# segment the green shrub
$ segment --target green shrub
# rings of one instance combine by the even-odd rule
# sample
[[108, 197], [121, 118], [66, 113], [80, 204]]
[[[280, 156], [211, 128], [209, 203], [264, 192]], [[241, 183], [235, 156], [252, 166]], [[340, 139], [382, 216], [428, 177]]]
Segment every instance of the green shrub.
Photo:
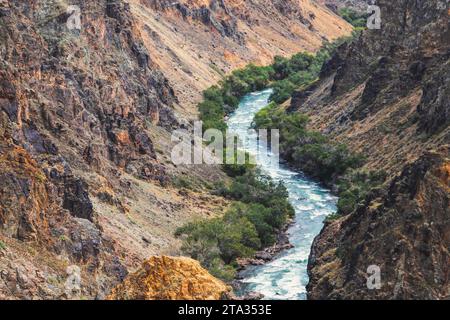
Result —
[[282, 183], [276, 183], [268, 177], [263, 175], [256, 171], [249, 171], [245, 175], [237, 177], [233, 180], [230, 186], [226, 189], [222, 195], [231, 199], [247, 203], [260, 203], [266, 206], [270, 206], [270, 205], [274, 199], [285, 199], [287, 203], [288, 192]]
[[296, 147], [293, 156], [294, 163], [307, 174], [317, 178], [325, 182], [333, 181], [334, 179], [343, 174], [350, 168], [356, 168], [362, 165], [364, 159], [359, 155], [353, 155], [344, 144], [335, 144], [328, 142], [324, 142], [322, 143], [317, 143], [307, 144]]
[[333, 222], [333, 221], [337, 220], [342, 217], [342, 216], [336, 213], [335, 213], [328, 215], [325, 220], [325, 223]]
[[[232, 159], [228, 159], [227, 150], [225, 147], [224, 152], [224, 157], [222, 166], [223, 170], [228, 176], [232, 177], [236, 177], [244, 175], [248, 172], [252, 170], [256, 167], [251, 160], [251, 157], [249, 153], [239, 150], [234, 149], [234, 155]], [[245, 157], [245, 164], [238, 164], [239, 157]]]
[[338, 182], [338, 194], [339, 198], [337, 206], [338, 210], [335, 214], [327, 218], [328, 221], [332, 221], [346, 215], [348, 215], [355, 211], [359, 206], [363, 204], [370, 191], [380, 187], [386, 181], [386, 173], [383, 171], [373, 171], [367, 172], [363, 170], [355, 170], [342, 177]]
[[289, 63], [289, 59], [284, 57], [279, 56], [275, 56], [274, 59], [274, 63], [273, 61], [272, 67], [274, 71], [274, 80], [280, 80], [284, 79], [288, 76], [289, 72], [288, 63]]
[[256, 170], [252, 170], [238, 177], [228, 186], [218, 182], [216, 194], [221, 195], [237, 202], [221, 217], [189, 223], [177, 230], [175, 236], [183, 238], [182, 251], [197, 260], [214, 275], [225, 280], [232, 278], [235, 271], [235, 263], [237, 258], [248, 257], [252, 256], [256, 251], [275, 243], [278, 232], [286, 223], [289, 217], [294, 216], [294, 211], [288, 200], [288, 194], [286, 188], [281, 184], [273, 182], [270, 178], [263, 176]]
[[294, 113], [288, 114], [275, 103], [271, 103], [266, 107], [261, 110], [256, 114], [253, 122], [254, 128], [279, 129], [281, 130], [280, 135], [288, 140], [289, 136], [295, 137], [302, 136], [306, 134], [306, 130], [305, 128], [308, 122], [308, 117], [302, 114], [298, 113]]
[[315, 56], [309, 53], [304, 52], [300, 53], [299, 53], [292, 56], [288, 64], [290, 73], [288, 74], [293, 74], [299, 71], [306, 70], [309, 68], [316, 58]]
[[338, 177], [343, 174], [349, 169], [356, 168], [362, 165], [364, 159], [359, 155], [351, 153], [345, 145], [332, 143], [327, 137], [318, 132], [308, 131], [306, 128], [308, 121], [308, 117], [297, 112], [288, 114], [274, 103], [272, 103], [255, 115], [254, 124], [255, 128], [280, 129], [280, 148], [283, 156], [306, 174], [327, 183], [332, 182]]
[[[288, 191], [282, 183], [276, 183], [269, 178], [261, 175], [253, 171], [236, 178], [229, 187], [221, 190], [221, 195], [230, 199], [242, 202], [246, 204], [253, 205], [257, 204], [269, 209], [269, 211], [265, 211], [261, 210], [261, 217], [264, 216], [264, 222], [271, 226], [272, 228], [277, 229], [281, 228], [286, 222], [288, 218], [294, 216], [294, 211], [288, 200]], [[256, 221], [254, 214], [249, 216], [250, 221]], [[256, 207], [251, 207], [252, 210], [259, 209]], [[261, 230], [262, 227], [257, 229]]]
[[203, 94], [203, 99], [206, 101], [210, 101], [215, 102], [221, 105], [222, 103], [223, 105], [223, 91], [217, 86], [212, 86], [204, 91]]
[[284, 79], [273, 84], [272, 86], [273, 92], [270, 98], [270, 100], [275, 102], [276, 103], [280, 104], [286, 101], [290, 98], [297, 87], [297, 85], [293, 83], [288, 79]]
[[229, 265], [235, 261], [238, 257], [250, 257], [261, 245], [255, 227], [245, 216], [239, 216], [236, 212], [230, 211], [221, 218], [217, 218], [191, 223], [177, 230], [176, 236], [186, 236], [181, 250], [202, 263], [207, 269], [211, 267], [213, 262], [219, 258], [226, 264]]
[[247, 205], [243, 205], [237, 206], [232, 210], [237, 210], [240, 214], [244, 216], [254, 225], [261, 243], [261, 247], [267, 247], [273, 245], [276, 241], [276, 236], [277, 230], [272, 223], [272, 218], [273, 210], [264, 206], [260, 204], [251, 204]]
[[288, 59], [280, 57], [276, 57], [273, 66], [277, 81], [274, 81], [271, 86], [274, 91], [270, 98], [271, 101], [280, 104], [288, 100], [296, 89], [302, 86], [306, 86], [314, 81], [318, 76], [324, 62], [331, 57], [330, 51], [334, 50], [334, 46], [330, 48], [327, 44], [315, 55], [304, 53], [297, 54]]
[[230, 265], [226, 265], [220, 258], [215, 258], [217, 259], [212, 260], [208, 269], [211, 274], [217, 278], [221, 279], [227, 282], [231, 282], [235, 279], [237, 272], [236, 268]]
[[318, 76], [315, 72], [311, 72], [307, 70], [305, 71], [300, 71], [293, 74], [288, 78], [291, 83], [296, 84], [297, 88], [301, 87], [305, 87], [307, 86], [316, 80]]
[[0, 251], [5, 250], [6, 250], [7, 246], [6, 245], [3, 241], [0, 241]]
[[357, 28], [365, 28], [367, 24], [367, 20], [369, 15], [366, 13], [358, 12], [350, 8], [343, 8], [339, 10], [339, 15], [345, 20], [352, 25]]
[[347, 215], [353, 212], [365, 199], [370, 191], [371, 190], [382, 185], [386, 179], [386, 173], [383, 171], [372, 171], [368, 172], [363, 170], [355, 170], [340, 178], [338, 182], [338, 193], [339, 197], [337, 214], [340, 216]]

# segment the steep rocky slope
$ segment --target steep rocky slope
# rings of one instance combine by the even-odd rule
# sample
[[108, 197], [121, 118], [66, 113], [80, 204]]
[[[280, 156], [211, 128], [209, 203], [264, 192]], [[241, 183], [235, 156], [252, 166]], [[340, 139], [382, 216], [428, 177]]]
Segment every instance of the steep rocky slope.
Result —
[[[0, 298], [40, 299], [44, 298], [102, 298], [132, 270], [150, 256], [161, 254], [177, 254], [179, 244], [172, 234], [178, 226], [196, 217], [214, 216], [228, 205], [223, 199], [210, 195], [202, 184], [223, 179], [223, 174], [215, 167], [175, 167], [170, 160], [170, 134], [173, 129], [186, 126], [186, 118], [195, 118], [194, 105], [200, 98], [200, 91], [220, 79], [222, 73], [251, 61], [265, 63], [275, 54], [288, 55], [302, 49], [316, 50], [324, 39], [331, 39], [348, 33], [351, 27], [329, 11], [311, 1], [183, 1], [172, 7], [167, 7], [168, 1], [96, 1], [34, 0], [25, 2], [0, 0], [0, 287]], [[68, 28], [67, 22], [77, 11], [67, 11], [69, 4], [81, 8], [81, 30]], [[172, 177], [182, 175], [199, 187], [181, 191], [174, 186]], [[73, 287], [67, 279], [81, 282]]]
[[180, 1], [162, 0], [130, 0], [131, 10], [137, 19], [144, 43], [151, 53], [152, 59], [164, 72], [172, 85], [183, 106], [179, 112], [190, 118], [198, 111], [194, 108], [201, 98], [200, 92], [222, 78], [223, 74], [252, 62], [258, 64], [269, 64], [275, 55], [288, 56], [304, 50], [313, 51], [319, 48], [324, 40], [332, 40], [351, 33], [351, 26], [327, 9], [310, 0], [257, 1], [227, 0], [184, 0]]
[[[290, 110], [310, 114], [312, 127], [327, 134], [337, 141], [348, 143], [353, 151], [361, 152], [367, 157], [366, 170], [386, 170], [388, 178], [383, 187], [372, 191], [361, 206], [354, 213], [327, 224], [315, 242], [310, 259], [310, 271], [309, 297], [313, 299], [380, 298], [392, 299], [399, 298], [449, 298], [450, 286], [448, 277], [450, 257], [449, 160], [450, 124], [450, 18], [448, 1], [434, 1], [420, 2], [407, 0], [396, 2], [380, 0], [378, 4], [382, 11], [382, 30], [366, 30], [353, 44], [342, 46], [322, 71], [321, 79], [307, 90], [297, 92], [292, 99]], [[366, 287], [367, 269], [371, 264], [381, 267], [382, 288], [378, 290], [370, 290]]]
[[0, 283], [0, 298], [65, 298], [66, 267], [76, 264], [81, 270], [81, 288], [76, 296], [100, 297], [125, 276], [128, 268], [134, 268], [151, 255], [177, 246], [172, 234], [178, 225], [196, 215], [212, 214], [215, 207], [223, 205], [207, 195], [179, 195], [177, 190], [169, 187], [170, 168], [164, 164], [167, 158], [153, 141], [164, 142], [162, 135], [170, 137], [169, 130], [179, 125], [173, 111], [177, 99], [165, 76], [154, 66], [137, 29], [128, 6], [121, 2], [105, 1], [79, 4], [83, 9], [82, 32], [67, 29], [67, 4], [63, 1], [34, 1], [28, 2], [2, 1], [0, 9], [1, 27], [0, 66], [0, 176], [0, 268], [2, 276]]
[[[315, 241], [310, 259], [310, 268], [311, 280], [309, 286], [309, 299], [447, 299], [449, 295], [448, 269], [449, 265], [449, 227], [450, 163], [448, 148], [424, 154], [419, 160], [406, 166], [401, 174], [397, 177], [383, 190], [375, 190], [368, 196], [363, 205], [350, 215], [326, 226], [320, 236]], [[381, 289], [368, 290], [367, 286], [368, 266], [380, 266]]]

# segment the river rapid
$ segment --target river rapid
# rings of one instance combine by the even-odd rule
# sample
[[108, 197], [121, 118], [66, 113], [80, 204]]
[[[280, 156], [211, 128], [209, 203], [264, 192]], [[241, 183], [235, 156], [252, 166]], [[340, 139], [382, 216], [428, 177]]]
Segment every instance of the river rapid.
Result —
[[[282, 181], [289, 192], [289, 200], [295, 210], [295, 220], [288, 232], [289, 241], [294, 247], [283, 252], [272, 261], [262, 266], [251, 266], [242, 273], [243, 290], [239, 293], [243, 295], [250, 292], [257, 292], [264, 295], [264, 299], [277, 300], [301, 300], [306, 299], [306, 286], [308, 282], [307, 265], [312, 243], [323, 227], [323, 222], [326, 217], [336, 211], [337, 198], [333, 196], [329, 190], [323, 188], [300, 173], [293, 171], [287, 166], [282, 164], [278, 165], [272, 161], [266, 161], [259, 159], [257, 163], [262, 173], [277, 181]], [[247, 95], [242, 99], [237, 110], [232, 114], [227, 122], [230, 131], [234, 132], [243, 137], [251, 127], [255, 114], [267, 105], [272, 91], [268, 89]], [[247, 139], [243, 141], [246, 150], [251, 154], [256, 155], [258, 147], [255, 139]], [[269, 153], [269, 159], [274, 156]]]

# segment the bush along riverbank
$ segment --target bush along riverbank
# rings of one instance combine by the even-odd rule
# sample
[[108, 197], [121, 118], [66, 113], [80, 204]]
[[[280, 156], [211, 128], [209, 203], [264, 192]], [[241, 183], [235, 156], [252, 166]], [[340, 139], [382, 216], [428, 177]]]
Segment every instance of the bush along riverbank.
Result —
[[[261, 66], [250, 65], [227, 76], [219, 84], [204, 91], [203, 100], [198, 106], [205, 131], [212, 128], [227, 131], [226, 116], [236, 110], [242, 97], [251, 92], [259, 91], [270, 87], [274, 89], [270, 99], [275, 102], [260, 113], [256, 120], [258, 127], [282, 129], [283, 154], [290, 160], [294, 155], [305, 164], [302, 168], [310, 175], [322, 181], [345, 172], [347, 168], [357, 167], [361, 161], [359, 156], [349, 156], [345, 146], [328, 144], [324, 136], [306, 130], [307, 118], [301, 114], [285, 115], [278, 109], [277, 104], [288, 100], [296, 88], [309, 85], [317, 79], [322, 66], [331, 56], [333, 49], [351, 38], [341, 39], [332, 44], [327, 42], [315, 55], [307, 53], [299, 53], [290, 58], [276, 57], [271, 66]], [[263, 176], [253, 165], [224, 165], [223, 169], [232, 179], [230, 184], [221, 183], [216, 186], [216, 193], [233, 201], [231, 208], [222, 216], [211, 219], [191, 222], [176, 230], [176, 236], [183, 239], [182, 252], [197, 260], [215, 276], [227, 281], [234, 279], [240, 266], [239, 261], [254, 257], [256, 253], [272, 246], [277, 242], [291, 219], [294, 215], [294, 211], [288, 200], [288, 192], [282, 184], [276, 184], [268, 177]], [[313, 141], [302, 153], [294, 147], [300, 137]]]
[[197, 260], [215, 276], [227, 281], [233, 280], [239, 267], [238, 259], [253, 257], [259, 251], [275, 244], [278, 235], [294, 214], [294, 211], [288, 200], [288, 194], [286, 188], [281, 184], [274, 183], [271, 179], [260, 174], [257, 169], [247, 171], [244, 175], [236, 177], [228, 186], [223, 183], [216, 185], [216, 193], [229, 199], [235, 201], [231, 207], [223, 216], [211, 219], [192, 222], [178, 229], [176, 235], [183, 238], [182, 251]]
[[362, 156], [357, 154], [352, 154], [344, 144], [333, 143], [324, 135], [318, 132], [308, 130], [307, 125], [309, 120], [307, 116], [299, 113], [286, 113], [283, 108], [274, 103], [272, 103], [262, 110], [255, 116], [254, 123], [255, 128], [260, 129], [280, 129], [280, 151], [282, 157], [296, 168], [312, 178], [320, 181], [329, 187], [336, 183], [337, 179], [350, 169], [355, 169], [361, 166], [364, 160]]
[[226, 116], [236, 110], [242, 97], [251, 92], [260, 91], [269, 87], [274, 90], [270, 100], [278, 103], [282, 103], [289, 99], [294, 91], [298, 88], [313, 83], [318, 77], [323, 64], [330, 58], [332, 53], [337, 47], [343, 43], [351, 40], [358, 33], [354, 33], [352, 36], [341, 38], [332, 43], [324, 43], [322, 47], [316, 54], [312, 54], [304, 52], [296, 54], [290, 58], [276, 57], [271, 65], [267, 66], [258, 66], [251, 64], [242, 69], [236, 70], [221, 80], [218, 85], [213, 86], [203, 92], [203, 101], [197, 106], [200, 113], [200, 118], [203, 122], [203, 128], [205, 131], [211, 128], [217, 129], [225, 131], [227, 127], [225, 122]]
[[365, 160], [363, 155], [351, 152], [346, 145], [332, 141], [326, 136], [319, 132], [307, 130], [308, 116], [298, 113], [287, 113], [284, 108], [273, 102], [255, 115], [254, 124], [255, 129], [280, 129], [280, 151], [283, 158], [297, 170], [301, 171], [308, 176], [321, 182], [335, 193], [339, 198], [337, 206], [338, 210], [336, 214], [327, 218], [331, 220], [353, 212], [368, 194], [370, 190], [381, 186], [384, 182], [386, 177], [384, 172], [371, 171], [367, 172], [361, 168], [364, 164]]
[[370, 15], [368, 13], [364, 12], [359, 12], [350, 8], [341, 8], [338, 13], [341, 17], [356, 28], [359, 29], [365, 29], [367, 24], [367, 21]]

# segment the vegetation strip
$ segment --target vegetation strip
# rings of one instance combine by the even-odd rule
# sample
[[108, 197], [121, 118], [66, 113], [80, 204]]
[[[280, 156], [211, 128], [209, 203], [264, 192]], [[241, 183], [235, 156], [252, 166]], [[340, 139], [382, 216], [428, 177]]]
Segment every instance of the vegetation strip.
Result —
[[[362, 165], [364, 159], [359, 155], [351, 154], [345, 145], [333, 143], [325, 136], [317, 132], [307, 130], [308, 117], [299, 113], [287, 114], [278, 104], [287, 101], [298, 87], [309, 87], [317, 79], [323, 64], [331, 57], [333, 50], [352, 37], [338, 40], [334, 43], [327, 43], [314, 55], [307, 53], [299, 53], [290, 58], [276, 57], [271, 66], [260, 66], [250, 65], [227, 76], [217, 86], [213, 86], [203, 92], [204, 100], [198, 106], [205, 131], [212, 128], [226, 131], [227, 127], [225, 118], [237, 108], [240, 100], [244, 95], [270, 87], [274, 89], [271, 99], [273, 102], [255, 116], [255, 128], [281, 129], [281, 146], [282, 156], [308, 175], [326, 183], [338, 183], [342, 188], [343, 199], [341, 203], [338, 215], [345, 213], [353, 209], [374, 183], [380, 181], [379, 175], [372, 173], [365, 175], [359, 172], [346, 175], [349, 171], [356, 169]], [[224, 171], [233, 178], [231, 184], [219, 183], [215, 186], [214, 192], [236, 202], [223, 216], [211, 219], [192, 222], [176, 230], [176, 236], [183, 239], [182, 251], [197, 260], [215, 276], [228, 281], [234, 279], [238, 265], [236, 261], [240, 258], [252, 257], [256, 252], [275, 244], [276, 236], [295, 213], [288, 200], [287, 189], [281, 184], [276, 184], [268, 177], [263, 176], [255, 167], [248, 165], [224, 165]]]

